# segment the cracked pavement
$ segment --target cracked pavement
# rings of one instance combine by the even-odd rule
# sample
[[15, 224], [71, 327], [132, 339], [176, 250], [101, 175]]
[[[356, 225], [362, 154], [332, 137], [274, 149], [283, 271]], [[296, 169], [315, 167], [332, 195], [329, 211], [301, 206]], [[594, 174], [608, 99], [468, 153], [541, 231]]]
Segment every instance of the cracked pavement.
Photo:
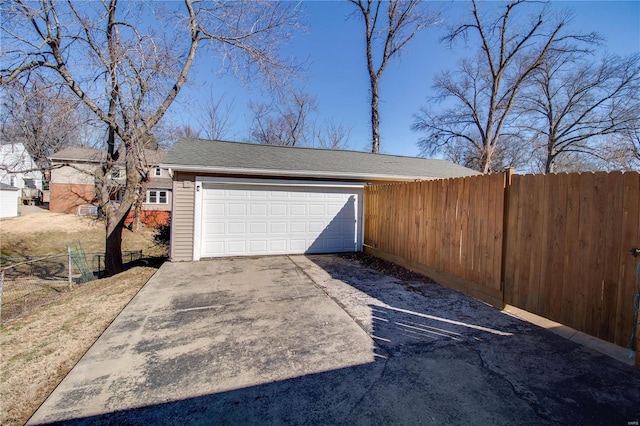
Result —
[[29, 423], [100, 424], [488, 424], [496, 425], [583, 424], [627, 424], [640, 420], [640, 371], [435, 283], [399, 280], [334, 255], [220, 259], [186, 263], [165, 263], [112, 324], [32, 418]]

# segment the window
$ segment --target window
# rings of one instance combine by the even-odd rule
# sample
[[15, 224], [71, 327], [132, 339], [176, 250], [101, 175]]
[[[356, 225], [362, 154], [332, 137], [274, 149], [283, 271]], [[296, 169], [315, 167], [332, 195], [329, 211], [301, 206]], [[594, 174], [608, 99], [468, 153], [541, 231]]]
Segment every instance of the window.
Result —
[[160, 177], [162, 175], [161, 168], [159, 167], [155, 167], [154, 170], [154, 176], [156, 177]]
[[151, 204], [167, 204], [167, 191], [165, 190], [148, 190], [146, 193], [146, 203]]

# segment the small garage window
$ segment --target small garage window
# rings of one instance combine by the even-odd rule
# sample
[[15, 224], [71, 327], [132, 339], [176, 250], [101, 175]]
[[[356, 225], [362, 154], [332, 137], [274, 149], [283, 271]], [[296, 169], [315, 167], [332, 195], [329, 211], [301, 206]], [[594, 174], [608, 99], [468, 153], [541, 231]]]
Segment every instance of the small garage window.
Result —
[[163, 190], [148, 190], [146, 193], [146, 203], [151, 204], [167, 204], [167, 191]]

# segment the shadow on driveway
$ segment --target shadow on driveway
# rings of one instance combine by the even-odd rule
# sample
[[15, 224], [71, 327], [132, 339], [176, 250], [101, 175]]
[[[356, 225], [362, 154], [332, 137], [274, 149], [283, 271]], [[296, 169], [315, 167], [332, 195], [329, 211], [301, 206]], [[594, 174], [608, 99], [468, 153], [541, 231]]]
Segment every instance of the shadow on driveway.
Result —
[[[633, 424], [640, 419], [640, 371], [602, 354], [567, 340], [549, 331], [518, 319], [481, 302], [428, 281], [402, 281], [366, 268], [353, 268], [353, 261], [327, 256], [310, 256], [300, 262], [312, 261], [324, 271], [315, 279], [331, 297], [343, 302], [343, 308], [353, 316], [389, 356], [387, 369], [376, 386], [390, 386], [401, 375], [412, 375], [415, 393], [435, 398], [442, 397], [449, 402], [446, 407], [434, 402], [427, 403], [449, 412], [463, 411], [472, 416], [475, 408], [497, 414], [491, 422], [503, 423], [507, 399], [523, 403], [522, 412], [512, 418], [514, 423], [533, 422], [560, 424]], [[361, 405], [366, 411], [367, 399], [379, 407], [387, 405], [384, 399], [365, 398]], [[356, 308], [366, 302], [371, 313], [369, 318]], [[448, 418], [454, 423], [465, 422], [464, 417]], [[471, 400], [474, 407], [469, 410], [463, 409]], [[376, 395], [375, 386], [369, 395]]]
[[546, 424], [626, 424], [640, 419], [640, 374], [637, 370], [435, 284], [400, 281], [339, 257], [326, 255], [204, 261], [195, 263], [164, 265], [62, 383], [31, 423], [78, 424], [451, 424], [531, 425]]

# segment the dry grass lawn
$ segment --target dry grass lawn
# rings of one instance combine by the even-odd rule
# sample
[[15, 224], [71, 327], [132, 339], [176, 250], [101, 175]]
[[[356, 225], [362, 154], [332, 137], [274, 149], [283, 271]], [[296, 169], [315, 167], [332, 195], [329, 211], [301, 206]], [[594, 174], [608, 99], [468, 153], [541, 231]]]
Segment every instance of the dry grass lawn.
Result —
[[[67, 246], [77, 241], [81, 242], [85, 253], [98, 252], [104, 252], [105, 236], [105, 229], [103, 220], [89, 217], [82, 217], [61, 213], [53, 213], [43, 209], [36, 209], [32, 208], [33, 213], [0, 221], [0, 253], [5, 256], [16, 256], [62, 254], [67, 252]], [[144, 257], [153, 257], [166, 255], [166, 250], [155, 245], [153, 239], [154, 229], [147, 229], [134, 233], [125, 229], [123, 233], [122, 250], [143, 250]]]
[[[89, 282], [64, 293], [53, 301], [2, 325], [0, 332], [0, 425], [24, 424], [46, 398], [156, 270], [150, 267], [136, 267], [114, 277]], [[100, 251], [104, 240], [104, 227], [100, 221], [75, 216], [54, 214], [44, 211], [33, 214], [0, 222], [0, 247], [4, 255], [21, 255], [59, 253], [68, 241], [80, 241], [87, 252]], [[156, 256], [163, 253], [162, 249], [154, 246], [151, 229], [137, 235], [126, 230], [123, 238], [123, 249], [128, 250], [142, 249], [145, 256]]]

